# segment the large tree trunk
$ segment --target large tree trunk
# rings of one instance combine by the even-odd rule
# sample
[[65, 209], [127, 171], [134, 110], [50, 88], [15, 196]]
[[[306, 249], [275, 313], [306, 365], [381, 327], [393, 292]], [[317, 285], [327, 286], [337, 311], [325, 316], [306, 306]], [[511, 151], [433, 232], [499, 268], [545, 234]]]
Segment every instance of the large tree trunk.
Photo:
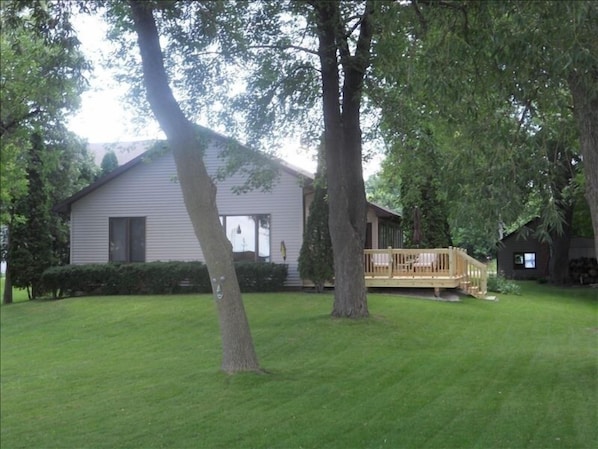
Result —
[[580, 136], [580, 148], [583, 159], [586, 188], [585, 195], [589, 205], [593, 226], [596, 256], [598, 253], [598, 68], [594, 68], [590, 73], [583, 75], [574, 73], [569, 76], [569, 86], [572, 94], [575, 118], [578, 124]]
[[572, 234], [573, 206], [566, 206], [563, 211], [563, 224], [562, 233], [552, 232], [551, 253], [550, 255], [549, 270], [550, 281], [555, 284], [560, 285], [566, 284], [570, 281], [569, 276], [569, 252]]
[[6, 269], [4, 283], [3, 300], [3, 304], [13, 304], [13, 292], [11, 276], [11, 268], [10, 259], [8, 256], [6, 259]]
[[[369, 3], [360, 26], [360, 39], [355, 56], [348, 55], [347, 37], [341, 35], [339, 2], [314, 2], [318, 17], [319, 56], [321, 67], [328, 193], [329, 197], [329, 224], [334, 256], [335, 278], [335, 292], [332, 316], [357, 318], [368, 316], [363, 257], [365, 238], [367, 206], [362, 171], [362, 148], [360, 124], [360, 106], [363, 81], [369, 61], [371, 34], [369, 16], [372, 12], [372, 7]], [[344, 78], [341, 103], [339, 103], [340, 83], [337, 54], [341, 55]]]
[[259, 367], [234, 267], [231, 245], [227, 238], [220, 222], [216, 201], [216, 187], [208, 175], [203, 159], [205, 142], [201, 142], [193, 125], [187, 120], [175, 99], [169, 86], [163, 62], [158, 33], [151, 8], [152, 3], [141, 1], [129, 1], [131, 8], [143, 64], [144, 80], [148, 99], [155, 117], [166, 134], [176, 162], [178, 178], [187, 210], [203, 252], [213, 286], [213, 290], [218, 312], [222, 341], [222, 370], [228, 373], [244, 371], [258, 371]]

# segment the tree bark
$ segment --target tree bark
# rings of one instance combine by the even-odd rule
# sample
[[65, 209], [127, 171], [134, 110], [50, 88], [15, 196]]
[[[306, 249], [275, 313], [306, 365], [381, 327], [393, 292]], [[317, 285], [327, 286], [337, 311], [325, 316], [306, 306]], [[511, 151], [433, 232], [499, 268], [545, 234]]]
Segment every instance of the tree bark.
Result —
[[[329, 207], [329, 225], [334, 255], [335, 279], [334, 301], [332, 315], [336, 317], [358, 318], [369, 316], [365, 283], [363, 255], [365, 239], [367, 207], [362, 169], [362, 147], [360, 123], [360, 106], [364, 75], [369, 63], [371, 37], [370, 16], [373, 11], [372, 3], [368, 2], [360, 27], [360, 36], [354, 57], [350, 55], [346, 36], [343, 35], [339, 2], [313, 2], [318, 16], [317, 28], [319, 43], [318, 51], [321, 67], [325, 145]], [[339, 72], [339, 61], [338, 54], [343, 70], [342, 97]]]
[[559, 235], [557, 232], [552, 232], [551, 251], [549, 265], [549, 271], [550, 281], [557, 285], [563, 285], [569, 282], [569, 252], [572, 234], [573, 206], [565, 206], [563, 213], [563, 225], [562, 234]]
[[187, 120], [175, 99], [168, 83], [158, 33], [150, 3], [143, 1], [129, 1], [142, 59], [145, 86], [149, 103], [156, 118], [167, 136], [176, 164], [178, 177], [186, 207], [204, 256], [212, 282], [213, 293], [217, 306], [222, 342], [222, 370], [228, 373], [244, 371], [259, 371], [259, 366], [252, 339], [233, 262], [232, 247], [226, 236], [220, 221], [216, 201], [216, 187], [209, 176], [203, 161], [203, 154], [206, 143], [201, 139], [192, 123]]
[[579, 128], [580, 140], [580, 148], [583, 159], [586, 188], [585, 196], [588, 202], [592, 219], [594, 233], [595, 251], [598, 256], [598, 68], [594, 68], [589, 73], [582, 75], [575, 72], [569, 76], [568, 82], [573, 99], [574, 113]]
[[6, 269], [4, 282], [3, 301], [2, 299], [3, 304], [13, 304], [13, 292], [11, 274], [12, 268], [11, 270], [10, 255], [10, 225], [7, 233], [7, 237], [6, 260]]

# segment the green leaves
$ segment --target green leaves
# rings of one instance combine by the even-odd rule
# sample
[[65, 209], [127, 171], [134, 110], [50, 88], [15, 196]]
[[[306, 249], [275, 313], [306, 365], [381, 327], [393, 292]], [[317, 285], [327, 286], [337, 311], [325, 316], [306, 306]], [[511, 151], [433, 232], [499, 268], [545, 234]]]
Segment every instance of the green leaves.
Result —
[[61, 4], [57, 2], [29, 3], [14, 1], [5, 1], [0, 12], [0, 52], [2, 59], [0, 66], [0, 142], [2, 146], [2, 167], [0, 171], [0, 185], [12, 187], [0, 189], [0, 221], [5, 223], [9, 220], [7, 209], [12, 200], [17, 199], [26, 192], [25, 156], [33, 132], [59, 126], [64, 121], [66, 114], [78, 107], [80, 94], [85, 86], [84, 74], [88, 67], [78, 48], [78, 41], [73, 35], [69, 20], [69, 4]]
[[[377, 58], [382, 60], [374, 65], [374, 98], [382, 113], [382, 129], [392, 147], [392, 158], [385, 168], [387, 178], [398, 174], [389, 167], [395, 165], [401, 177], [402, 201], [408, 201], [422, 187], [415, 172], [440, 180], [447, 195], [451, 225], [461, 235], [477, 236], [485, 231], [491, 240], [497, 237], [496, 227], [499, 221], [510, 223], [527, 214], [534, 216], [542, 211], [552, 229], [558, 229], [564, 215], [561, 210], [568, 185], [560, 168], [566, 159], [575, 160], [580, 151], [567, 81], [572, 70], [585, 72], [596, 66], [596, 39], [589, 37], [597, 35], [596, 7], [594, 2], [456, 2], [447, 3], [426, 2], [395, 9], [395, 22], [403, 24], [403, 34], [384, 34], [377, 46]], [[432, 129], [436, 148], [437, 173], [426, 171], [433, 161], [428, 155], [414, 153], [410, 144], [425, 129]], [[558, 141], [567, 148], [567, 156], [560, 160], [550, 159], [550, 141]], [[422, 158], [420, 164], [406, 169], [410, 156]], [[534, 212], [525, 209], [528, 203], [533, 206]]]

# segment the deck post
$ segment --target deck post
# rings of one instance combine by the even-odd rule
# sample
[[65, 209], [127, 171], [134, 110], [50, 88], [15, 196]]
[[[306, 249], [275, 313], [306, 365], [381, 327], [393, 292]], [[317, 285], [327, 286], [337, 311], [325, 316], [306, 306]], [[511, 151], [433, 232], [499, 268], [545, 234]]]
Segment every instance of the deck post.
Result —
[[455, 274], [455, 255], [454, 253], [455, 249], [451, 246], [449, 246], [449, 276], [454, 278]]
[[388, 246], [387, 248], [388, 254], [388, 277], [390, 280], [393, 276], [393, 261], [392, 250], [392, 246]]

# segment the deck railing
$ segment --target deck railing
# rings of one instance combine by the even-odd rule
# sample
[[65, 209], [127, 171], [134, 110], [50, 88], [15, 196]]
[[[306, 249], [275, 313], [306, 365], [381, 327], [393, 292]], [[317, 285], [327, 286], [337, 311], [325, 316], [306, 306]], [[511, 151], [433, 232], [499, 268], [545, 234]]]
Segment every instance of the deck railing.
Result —
[[474, 258], [468, 255], [465, 249], [457, 248], [453, 248], [458, 256], [457, 259], [457, 273], [463, 273], [467, 284], [463, 283], [463, 289], [476, 296], [487, 294], [487, 266]]
[[422, 278], [448, 278], [458, 280], [461, 288], [471, 293], [485, 294], [487, 277], [486, 266], [468, 255], [465, 249], [452, 247], [446, 248], [422, 249], [398, 249], [390, 247], [386, 249], [369, 249], [364, 251], [365, 276], [371, 278], [385, 278], [394, 279], [409, 278], [413, 279]]

